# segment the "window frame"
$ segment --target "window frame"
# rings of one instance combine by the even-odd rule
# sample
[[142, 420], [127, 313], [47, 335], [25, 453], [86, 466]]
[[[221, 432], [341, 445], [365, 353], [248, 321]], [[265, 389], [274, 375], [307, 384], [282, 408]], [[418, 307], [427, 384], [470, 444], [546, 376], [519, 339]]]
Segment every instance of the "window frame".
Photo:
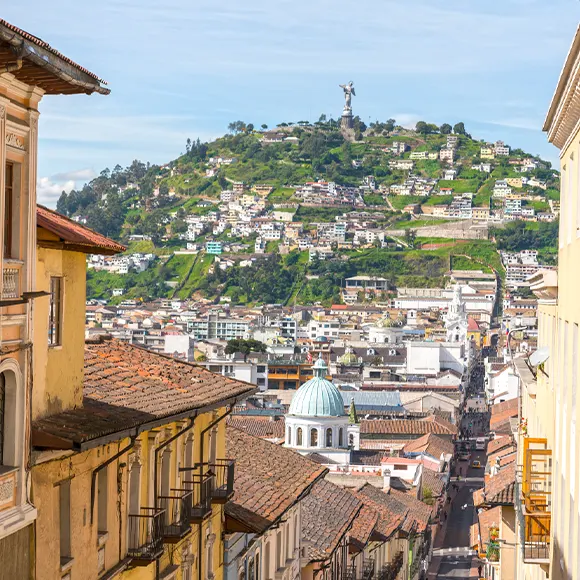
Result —
[[7, 161], [5, 164], [5, 180], [3, 196], [4, 205], [3, 230], [3, 257], [6, 259], [13, 259], [13, 222], [14, 200], [14, 178], [15, 172], [14, 163]]
[[[63, 324], [63, 311], [64, 289], [64, 277], [60, 276], [50, 276], [50, 293], [49, 314], [48, 337], [49, 347], [57, 347], [62, 346]], [[55, 295], [58, 295], [58, 300], [55, 302]]]

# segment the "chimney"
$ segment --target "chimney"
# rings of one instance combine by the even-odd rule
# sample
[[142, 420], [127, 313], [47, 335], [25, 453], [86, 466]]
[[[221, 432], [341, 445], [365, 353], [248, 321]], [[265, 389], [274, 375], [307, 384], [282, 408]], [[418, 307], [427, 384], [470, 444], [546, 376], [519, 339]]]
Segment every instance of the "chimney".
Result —
[[391, 485], [390, 486], [391, 474], [390, 470], [386, 469], [383, 472], [383, 492], [385, 493], [389, 493]]

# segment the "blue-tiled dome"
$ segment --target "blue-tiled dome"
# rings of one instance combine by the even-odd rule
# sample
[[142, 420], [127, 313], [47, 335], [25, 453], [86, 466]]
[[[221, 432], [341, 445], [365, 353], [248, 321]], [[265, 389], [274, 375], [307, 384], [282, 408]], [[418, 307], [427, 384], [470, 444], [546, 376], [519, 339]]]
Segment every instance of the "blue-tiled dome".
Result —
[[300, 387], [295, 394], [292, 400], [289, 411], [289, 415], [312, 417], [332, 417], [345, 416], [343, 397], [337, 387], [331, 382], [325, 379], [327, 367], [323, 360], [319, 358], [313, 367], [315, 376]]

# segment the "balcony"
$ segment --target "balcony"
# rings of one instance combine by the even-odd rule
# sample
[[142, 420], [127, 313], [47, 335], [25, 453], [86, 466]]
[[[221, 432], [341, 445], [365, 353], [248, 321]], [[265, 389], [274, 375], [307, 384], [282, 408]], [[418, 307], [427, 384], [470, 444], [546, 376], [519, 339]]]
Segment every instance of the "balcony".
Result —
[[226, 459], [219, 459], [214, 462], [208, 464], [209, 473], [214, 475], [213, 482], [214, 483], [211, 495], [212, 501], [219, 503], [225, 503], [233, 497], [234, 489], [234, 460]]
[[156, 508], [142, 507], [139, 514], [129, 514], [128, 519], [128, 550], [127, 554], [132, 560], [132, 564], [137, 565], [147, 565], [159, 558], [163, 553], [163, 533], [165, 512]]
[[388, 564], [382, 567], [377, 576], [377, 580], [396, 580], [397, 577], [403, 565], [403, 551], [397, 553], [394, 559]]
[[171, 496], [160, 496], [158, 499], [158, 508], [164, 512], [162, 520], [162, 535], [165, 542], [174, 543], [180, 540], [191, 532], [190, 524], [193, 494], [191, 490], [173, 489]]
[[17, 299], [21, 296], [20, 279], [20, 274], [22, 266], [22, 262], [10, 260], [5, 260], [2, 271], [3, 277], [3, 281], [1, 293], [1, 300]]
[[203, 522], [211, 515], [212, 511], [211, 498], [212, 500], [212, 490], [214, 486], [214, 476], [210, 474], [197, 475], [188, 471], [188, 479], [183, 482], [186, 489], [191, 491], [191, 499], [190, 522], [198, 524]]
[[525, 438], [524, 442], [522, 483], [521, 488], [521, 507], [522, 517], [520, 521], [523, 538], [522, 544], [524, 561], [528, 563], [549, 564], [550, 552], [550, 537], [552, 502], [551, 493], [552, 451], [548, 449], [546, 439]]

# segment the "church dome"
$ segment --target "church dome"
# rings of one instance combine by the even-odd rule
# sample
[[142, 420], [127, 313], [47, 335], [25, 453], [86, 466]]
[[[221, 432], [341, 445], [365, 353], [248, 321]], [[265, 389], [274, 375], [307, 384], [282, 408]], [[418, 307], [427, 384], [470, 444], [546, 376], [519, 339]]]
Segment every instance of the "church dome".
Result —
[[358, 365], [359, 363], [358, 357], [356, 355], [350, 348], [348, 348], [343, 355], [339, 357], [338, 362], [343, 365], [348, 366]]
[[332, 382], [325, 379], [327, 367], [323, 360], [320, 357], [313, 366], [314, 373], [314, 377], [303, 384], [294, 395], [289, 410], [289, 415], [311, 417], [334, 417], [345, 416], [344, 403], [341, 393], [338, 389]]

